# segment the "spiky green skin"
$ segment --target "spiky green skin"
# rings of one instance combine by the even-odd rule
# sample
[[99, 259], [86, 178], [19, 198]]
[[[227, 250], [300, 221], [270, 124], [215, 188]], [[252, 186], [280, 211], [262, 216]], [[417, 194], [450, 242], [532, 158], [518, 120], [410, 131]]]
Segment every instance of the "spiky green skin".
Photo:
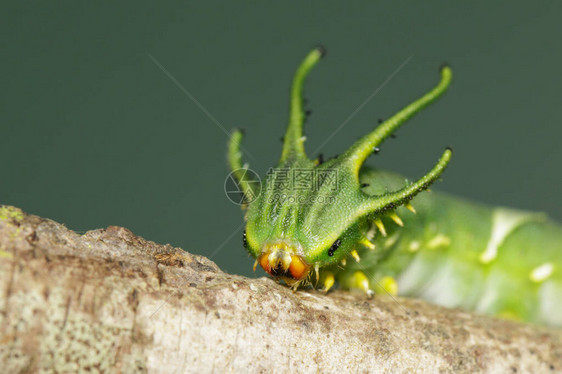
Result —
[[[276, 168], [271, 170], [259, 191], [252, 180], [247, 179], [247, 166], [242, 164], [240, 148], [243, 133], [236, 131], [232, 134], [228, 154], [229, 162], [240, 187], [248, 199], [245, 236], [247, 251], [271, 274], [284, 280], [296, 288], [307, 277], [320, 277], [326, 288], [330, 288], [333, 275], [342, 288], [356, 288], [385, 292], [386, 286], [377, 281], [389, 278], [400, 294], [420, 297], [439, 304], [467, 309], [500, 316], [554, 325], [562, 325], [562, 281], [559, 269], [562, 265], [562, 228], [546, 219], [543, 215], [486, 207], [437, 193], [417, 195], [439, 179], [451, 157], [451, 150], [447, 149], [432, 170], [414, 183], [409, 183], [399, 176], [366, 168], [362, 165], [373, 150], [407, 120], [443, 94], [451, 81], [452, 73], [448, 67], [441, 68], [441, 80], [433, 89], [410, 104], [352, 145], [343, 155], [321, 164], [306, 157], [302, 132], [304, 116], [302, 108], [302, 88], [306, 75], [322, 56], [322, 50], [314, 49], [305, 59], [297, 71], [291, 92], [291, 112], [280, 161]], [[332, 184], [322, 184], [303, 189], [287, 181], [287, 175], [301, 170], [318, 173], [335, 172], [337, 187]], [[364, 249], [363, 245], [373, 246], [369, 242], [374, 220], [383, 220], [388, 231], [386, 238], [379, 231], [374, 238], [375, 249]], [[307, 265], [303, 276], [295, 277], [289, 268], [300, 261]], [[340, 265], [354, 250], [359, 250], [360, 263], [347, 259], [347, 268]], [[398, 211], [406, 226], [398, 227], [388, 218]], [[407, 212], [402, 206], [414, 198], [417, 215]]]
[[[365, 197], [358, 187], [358, 182], [348, 175], [338, 175], [338, 190], [334, 191], [327, 184], [316, 190], [301, 190], [293, 188], [276, 188], [281, 171], [289, 169], [303, 169], [307, 170], [335, 168], [336, 160], [315, 167], [314, 162], [297, 160], [293, 162], [281, 162], [278, 168], [266, 179], [264, 188], [258, 199], [251, 204], [248, 210], [246, 232], [249, 250], [255, 256], [260, 253], [265, 244], [281, 240], [293, 243], [298, 250], [298, 254], [302, 255], [309, 264], [318, 264], [321, 268], [345, 256], [360, 238], [361, 234], [354, 213], [353, 207], [361, 204]], [[338, 237], [343, 241], [340, 247], [331, 258], [327, 250]], [[333, 201], [333, 203], [305, 203], [309, 201]], [[282, 195], [283, 200], [274, 198]]]
[[[345, 288], [347, 278], [357, 270], [363, 271], [374, 286], [387, 275], [397, 280], [399, 294], [423, 299], [449, 307], [457, 307], [497, 316], [562, 327], [562, 227], [542, 214], [486, 206], [437, 192], [424, 192], [413, 201], [417, 213], [413, 214], [405, 209], [398, 211], [404, 223], [404, 227], [399, 227], [390, 220], [383, 220], [387, 229], [387, 237], [377, 234], [373, 241], [376, 245], [376, 250], [363, 249], [359, 251], [361, 262], [349, 261], [344, 270], [337, 266], [331, 267], [338, 281]], [[481, 258], [487, 247], [494, 229], [494, 214], [500, 211], [507, 217], [512, 216], [522, 217], [521, 222], [505, 235], [502, 242], [497, 246], [497, 256], [488, 263], [483, 263]], [[365, 169], [361, 176], [362, 182], [370, 183], [365, 192], [376, 194], [401, 185], [405, 179], [392, 173]], [[532, 270], [549, 263], [554, 266], [550, 276], [540, 282], [531, 280]], [[440, 245], [431, 245], [433, 240], [439, 236], [450, 240], [440, 240]]]

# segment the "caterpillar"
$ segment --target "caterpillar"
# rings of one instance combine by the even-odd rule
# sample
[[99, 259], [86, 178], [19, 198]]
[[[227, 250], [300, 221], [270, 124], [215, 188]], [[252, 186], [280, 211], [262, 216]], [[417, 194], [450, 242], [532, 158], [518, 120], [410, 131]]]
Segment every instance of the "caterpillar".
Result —
[[397, 174], [364, 166], [365, 160], [372, 154], [378, 152], [380, 144], [405, 122], [444, 93], [452, 81], [452, 69], [447, 65], [440, 67], [440, 80], [435, 87], [382, 123], [371, 132], [358, 140], [344, 153], [327, 161], [307, 158], [304, 146], [303, 125], [305, 118], [302, 95], [305, 78], [324, 54], [324, 48], [318, 47], [309, 53], [297, 69], [291, 87], [289, 123], [283, 141], [282, 153], [277, 167], [270, 169], [262, 185], [248, 173], [248, 165], [242, 163], [242, 131], [236, 129], [231, 135], [228, 147], [228, 160], [234, 176], [245, 199], [245, 217], [244, 246], [255, 260], [254, 271], [259, 264], [269, 275], [295, 289], [309, 285], [328, 291], [336, 285], [343, 289], [358, 289], [370, 296], [376, 293], [416, 297], [449, 307], [456, 307], [505, 318], [562, 327], [562, 227], [543, 214], [500, 207], [489, 207], [434, 191], [424, 192], [441, 177], [452, 156], [452, 149], [446, 148], [432, 169], [415, 182], [409, 182]]

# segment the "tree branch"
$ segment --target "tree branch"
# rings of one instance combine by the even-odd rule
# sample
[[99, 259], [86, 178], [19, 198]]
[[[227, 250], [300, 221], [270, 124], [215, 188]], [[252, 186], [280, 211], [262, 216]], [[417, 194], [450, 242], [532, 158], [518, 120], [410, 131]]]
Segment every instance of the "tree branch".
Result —
[[0, 366], [3, 372], [33, 372], [43, 370], [62, 372], [82, 370], [118, 372], [153, 372], [172, 373], [195, 372], [424, 372], [553, 372], [562, 370], [562, 333], [439, 307], [417, 300], [379, 296], [369, 300], [359, 293], [333, 292], [327, 295], [314, 291], [293, 291], [266, 278], [252, 279], [224, 273], [210, 260], [167, 245], [160, 245], [136, 236], [127, 229], [113, 226], [80, 235], [53, 221], [26, 214], [14, 207], [0, 206]]

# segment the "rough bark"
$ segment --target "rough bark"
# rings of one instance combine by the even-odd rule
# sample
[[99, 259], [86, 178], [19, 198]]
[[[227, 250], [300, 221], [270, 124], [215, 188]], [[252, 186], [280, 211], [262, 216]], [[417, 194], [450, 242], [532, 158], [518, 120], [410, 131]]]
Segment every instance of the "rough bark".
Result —
[[433, 372], [511, 372], [548, 373], [562, 370], [562, 332], [446, 309], [416, 300], [378, 296], [370, 300], [359, 294], [332, 292], [326, 295], [312, 290], [295, 292], [266, 278], [252, 279], [224, 273], [210, 260], [167, 245], [160, 245], [136, 236], [127, 229], [113, 226], [80, 235], [53, 221], [26, 214], [14, 207], [0, 206], [0, 365], [2, 372], [73, 371], [178, 373], [189, 372], [383, 372], [394, 373]]

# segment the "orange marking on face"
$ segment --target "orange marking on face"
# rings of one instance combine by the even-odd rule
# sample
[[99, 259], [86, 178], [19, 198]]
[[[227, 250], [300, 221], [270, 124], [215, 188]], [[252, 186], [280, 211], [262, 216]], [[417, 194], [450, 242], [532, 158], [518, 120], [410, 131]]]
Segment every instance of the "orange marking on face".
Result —
[[271, 269], [269, 265], [269, 259], [268, 261], [269, 252], [261, 255], [258, 260], [260, 265], [267, 273], [271, 274]]
[[307, 277], [310, 271], [310, 266], [298, 255], [290, 255], [290, 264], [287, 260], [282, 267], [275, 267], [272, 263], [271, 257], [273, 256], [271, 252], [265, 252], [260, 255], [257, 261], [264, 270], [269, 274], [275, 277], [280, 277], [287, 280], [301, 280]]
[[300, 256], [296, 255], [292, 255], [291, 258], [291, 263], [288, 270], [292, 278], [299, 280], [307, 276], [309, 272], [310, 266], [303, 261]]

